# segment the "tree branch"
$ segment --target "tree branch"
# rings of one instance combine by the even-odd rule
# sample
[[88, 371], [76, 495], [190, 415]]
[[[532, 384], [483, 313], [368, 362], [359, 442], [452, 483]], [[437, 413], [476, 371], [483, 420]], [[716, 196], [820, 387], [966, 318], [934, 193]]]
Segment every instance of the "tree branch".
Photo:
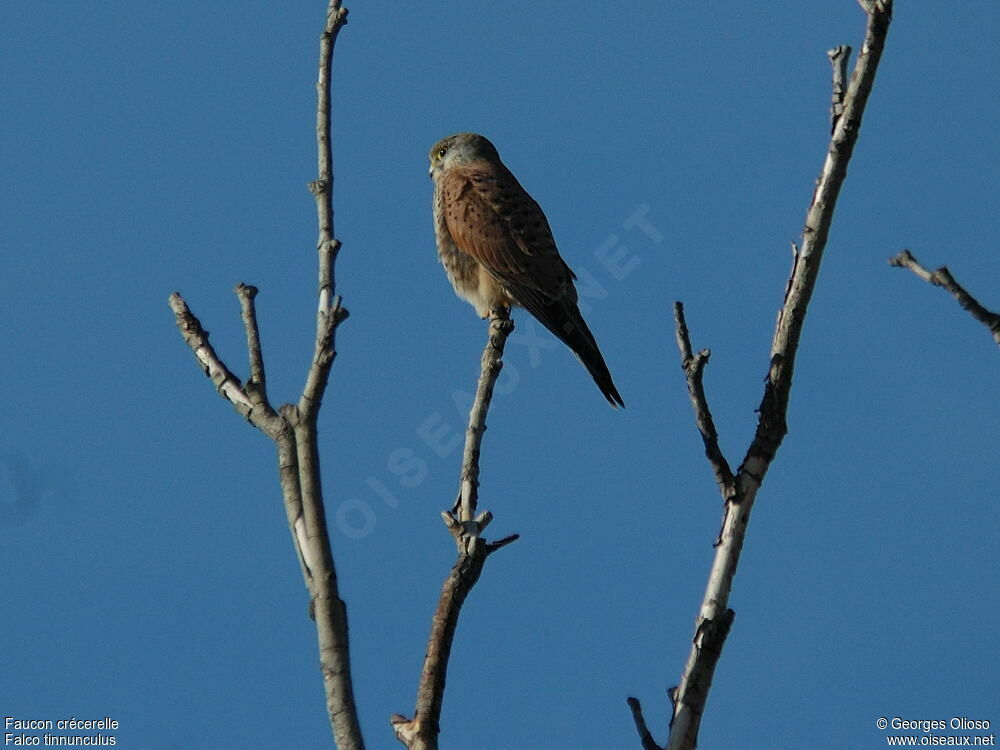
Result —
[[340, 30], [347, 21], [347, 9], [343, 8], [340, 0], [330, 0], [325, 27], [321, 39], [317, 88], [317, 118], [316, 122], [318, 178], [308, 185], [316, 201], [318, 225], [317, 249], [319, 258], [316, 340], [312, 362], [299, 404], [300, 411], [308, 418], [314, 418], [319, 409], [335, 353], [334, 338], [336, 328], [347, 316], [347, 311], [341, 307], [341, 300], [335, 296], [334, 264], [342, 244], [335, 238], [333, 200], [333, 173], [331, 139], [331, 83], [334, 45]]
[[709, 409], [703, 385], [703, 373], [711, 353], [707, 348], [693, 355], [682, 302], [674, 302], [674, 309], [676, 340], [681, 353], [682, 367], [685, 373], [689, 394], [695, 414], [696, 424], [704, 442], [706, 456], [709, 461], [724, 499], [732, 498], [735, 491], [735, 481], [729, 464], [719, 447], [717, 431]]
[[321, 669], [325, 687], [327, 707], [338, 748], [362, 750], [364, 746], [354, 700], [350, 663], [348, 624], [346, 603], [339, 597], [338, 582], [327, 528], [322, 491], [317, 432], [314, 418], [306, 420], [294, 406], [283, 407], [283, 416], [293, 425], [302, 505], [301, 523], [296, 519], [295, 537], [310, 575], [307, 586], [312, 596], [311, 610], [316, 626]]
[[[322, 35], [318, 70], [316, 135], [317, 139], [317, 179], [308, 185], [316, 200], [319, 234], [317, 245], [319, 256], [319, 318], [332, 307], [331, 301], [335, 292], [334, 263], [340, 244], [335, 238], [332, 197], [333, 185], [333, 174], [331, 140], [331, 87], [333, 52], [340, 29], [346, 24], [348, 12], [342, 5], [341, 0], [329, 0], [325, 27]], [[318, 321], [317, 331], [323, 326]]]
[[951, 274], [947, 267], [943, 266], [932, 272], [922, 266], [910, 252], [905, 249], [889, 261], [890, 265], [897, 267], [907, 268], [919, 277], [930, 284], [944, 288], [957, 300], [961, 307], [967, 311], [977, 320], [988, 328], [995, 342], [1000, 346], [1000, 315], [985, 308], [960, 285]]
[[[755, 436], [734, 479], [734, 490], [728, 497], [726, 481], [719, 481], [725, 501], [722, 527], [716, 543], [716, 552], [698, 617], [692, 646], [679, 686], [672, 691], [673, 712], [667, 749], [672, 750], [694, 750], [714, 672], [734, 617], [728, 603], [754, 500], [787, 430], [786, 418], [796, 355], [807, 309], [814, 289], [839, 194], [860, 128], [862, 117], [874, 80], [891, 19], [892, 0], [859, 0], [868, 15], [864, 42], [846, 91], [840, 96], [836, 89], [843, 84], [838, 70], [842, 53], [836, 50], [829, 53], [834, 70], [834, 125], [829, 147], [806, 218], [801, 249], [797, 248], [771, 348], [770, 363]], [[689, 392], [703, 365], [693, 359], [682, 317], [678, 325], [678, 341], [689, 382]], [[697, 419], [709, 454], [714, 430], [705, 428], [698, 393], [691, 393]]]
[[410, 750], [437, 750], [440, 722], [449, 658], [462, 605], [479, 578], [486, 560], [492, 553], [517, 540], [516, 534], [488, 544], [481, 534], [494, 518], [488, 510], [476, 516], [478, 499], [480, 450], [489, 407], [496, 381], [503, 365], [502, 358], [506, 340], [513, 328], [508, 311], [502, 308], [491, 311], [488, 340], [481, 359], [481, 369], [475, 399], [471, 409], [462, 466], [458, 499], [452, 510], [441, 514], [446, 526], [456, 541], [458, 557], [443, 585], [435, 612], [417, 693], [416, 705], [412, 719], [395, 713], [390, 720], [397, 738]]
[[254, 407], [268, 410], [273, 417], [273, 410], [268, 400], [266, 389], [266, 378], [255, 306], [255, 298], [258, 293], [258, 288], [240, 282], [234, 290], [238, 297], [241, 305], [241, 313], [246, 333], [250, 373], [250, 378], [245, 385], [248, 395], [254, 403]]
[[505, 343], [514, 326], [507, 309], [499, 308], [492, 311], [489, 321], [489, 337], [481, 359], [481, 371], [466, 433], [458, 497], [452, 511], [461, 521], [471, 521], [475, 515], [478, 499], [480, 446], [486, 429], [486, 419], [495, 384], [503, 365], [502, 358]]
[[209, 334], [201, 325], [199, 320], [191, 311], [179, 292], [173, 292], [167, 301], [175, 315], [175, 321], [185, 342], [191, 349], [206, 375], [213, 383], [221, 396], [229, 401], [240, 415], [249, 418], [253, 406], [249, 397], [235, 374], [231, 372], [218, 356], [209, 342]]
[[632, 713], [636, 728], [640, 738], [642, 750], [663, 750], [654, 740], [648, 728], [644, 718], [639, 700], [633, 697], [628, 697], [627, 702]]
[[242, 283], [236, 287], [247, 337], [250, 378], [244, 386], [220, 360], [208, 342], [208, 335], [177, 292], [169, 299], [182, 335], [219, 391], [247, 419], [276, 442], [280, 483], [290, 531], [310, 598], [310, 610], [315, 622], [328, 712], [336, 744], [340, 750], [364, 750], [351, 679], [346, 605], [339, 595], [323, 500], [316, 421], [335, 355], [335, 331], [348, 315], [335, 293], [334, 264], [340, 244], [334, 237], [332, 193], [333, 177], [330, 141], [330, 94], [333, 47], [340, 28], [346, 23], [347, 11], [338, 0], [330, 0], [321, 43], [318, 83], [317, 126], [319, 176], [309, 187], [317, 202], [319, 230], [319, 298], [314, 351], [303, 392], [297, 404], [286, 404], [276, 412], [269, 403], [266, 391], [266, 376], [255, 306], [256, 288]]

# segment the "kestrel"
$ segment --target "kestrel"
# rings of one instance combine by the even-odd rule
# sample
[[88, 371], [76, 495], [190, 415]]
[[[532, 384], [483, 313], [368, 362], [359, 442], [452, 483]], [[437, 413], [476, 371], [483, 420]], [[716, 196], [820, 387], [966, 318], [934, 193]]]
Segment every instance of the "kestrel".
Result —
[[471, 304], [482, 318], [487, 317], [493, 307], [522, 306], [576, 354], [612, 406], [625, 406], [596, 342], [578, 308], [578, 294], [572, 281], [577, 277], [560, 256], [544, 212], [501, 161], [497, 150], [487, 138], [474, 133], [459, 133], [440, 140], [430, 151], [430, 174], [435, 184], [433, 211], [438, 254], [457, 295]]

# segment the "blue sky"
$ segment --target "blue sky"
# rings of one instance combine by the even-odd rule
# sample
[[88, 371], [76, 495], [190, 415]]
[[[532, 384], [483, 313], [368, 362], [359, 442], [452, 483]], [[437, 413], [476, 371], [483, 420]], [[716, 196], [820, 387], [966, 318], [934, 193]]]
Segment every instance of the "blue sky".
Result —
[[[335, 57], [334, 130], [338, 289], [350, 311], [319, 424], [334, 551], [350, 615], [358, 702], [369, 747], [394, 747], [388, 715], [411, 712], [431, 614], [455, 551], [438, 515], [455, 498], [460, 450], [437, 450], [421, 436], [431, 427], [461, 432], [466, 416], [454, 405], [473, 389], [486, 327], [452, 292], [434, 255], [426, 150], [440, 137], [463, 129], [484, 132], [546, 212], [564, 258], [588, 283], [588, 319], [629, 408], [614, 413], [566, 348], [513, 340], [483, 446], [481, 505], [496, 514], [490, 532], [523, 539], [492, 558], [462, 613], [442, 719], [442, 748], [637, 748], [625, 697], [639, 696], [658, 740], [665, 737], [666, 693], [683, 668], [720, 518], [720, 500], [694, 425], [675, 347], [670, 304], [683, 299], [695, 347], [713, 350], [705, 382], [726, 455], [738, 465], [753, 432], [775, 317], [829, 131], [829, 47], [861, 44], [865, 18], [853, 0], [712, 3], [354, 3]], [[314, 77], [324, 2], [31, 3], [6, 6], [0, 50], [5, 364], [0, 373], [7, 408], [0, 440], [0, 515], [5, 530], [0, 713], [22, 718], [115, 717], [119, 746], [152, 750], [330, 746], [313, 630], [279, 495], [272, 445], [217, 397], [177, 334], [166, 296], [180, 289], [230, 367], [245, 376], [245, 346], [233, 286], [254, 283], [273, 400], [297, 399], [311, 351], [315, 302]], [[1000, 407], [996, 394], [997, 352], [986, 331], [944, 294], [885, 261], [905, 246], [929, 266], [945, 263], [987, 307], [1000, 308], [1000, 262], [991, 233], [998, 215], [1000, 7], [988, 0], [900, 4], [841, 200], [800, 349], [786, 440], [759, 495], [731, 604], [737, 612], [702, 725], [701, 747], [882, 747], [877, 718], [1000, 720], [996, 476]], [[599, 259], [613, 245], [638, 262], [619, 279]], [[418, 482], [392, 471], [400, 456], [425, 462]], [[544, 333], [517, 313], [519, 336]], [[626, 223], [639, 210], [650, 227]]]

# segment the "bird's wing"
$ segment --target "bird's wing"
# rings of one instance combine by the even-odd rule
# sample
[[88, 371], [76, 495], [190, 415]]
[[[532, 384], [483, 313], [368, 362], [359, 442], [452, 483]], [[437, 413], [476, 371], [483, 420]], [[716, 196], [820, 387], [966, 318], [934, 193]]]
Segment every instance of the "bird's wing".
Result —
[[511, 292], [516, 301], [533, 312], [537, 306], [562, 299], [575, 276], [559, 255], [546, 218], [538, 205], [504, 166], [482, 161], [450, 169], [442, 176], [447, 229], [458, 248], [476, 259]]

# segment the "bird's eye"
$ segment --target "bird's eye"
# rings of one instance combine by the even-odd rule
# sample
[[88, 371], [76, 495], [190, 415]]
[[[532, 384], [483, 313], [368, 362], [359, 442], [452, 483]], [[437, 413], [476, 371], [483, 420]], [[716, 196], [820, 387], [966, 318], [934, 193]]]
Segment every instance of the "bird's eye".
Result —
[[441, 148], [438, 150], [437, 155], [439, 158], [443, 158], [447, 152], [447, 148]]

